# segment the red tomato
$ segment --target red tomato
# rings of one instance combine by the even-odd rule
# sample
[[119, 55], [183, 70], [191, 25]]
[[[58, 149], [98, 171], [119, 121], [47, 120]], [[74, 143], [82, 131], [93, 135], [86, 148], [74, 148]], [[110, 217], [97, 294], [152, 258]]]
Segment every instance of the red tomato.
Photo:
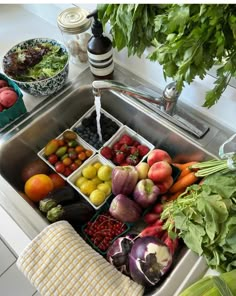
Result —
[[55, 165], [55, 168], [57, 172], [63, 174], [65, 170], [65, 166], [62, 162], [58, 161]]
[[48, 158], [49, 163], [54, 165], [58, 160], [58, 158], [56, 154], [51, 154]]

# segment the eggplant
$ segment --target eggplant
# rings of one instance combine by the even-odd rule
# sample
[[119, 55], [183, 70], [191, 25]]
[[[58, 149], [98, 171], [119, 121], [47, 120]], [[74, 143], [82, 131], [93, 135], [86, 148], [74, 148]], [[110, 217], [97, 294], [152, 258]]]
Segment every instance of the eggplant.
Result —
[[133, 199], [140, 205], [144, 208], [146, 208], [153, 204], [154, 204], [157, 199], [159, 194], [160, 194], [160, 189], [156, 186], [152, 180], [148, 179], [143, 179], [139, 181], [136, 186], [133, 193]]
[[118, 194], [112, 201], [109, 208], [109, 211], [112, 216], [120, 221], [125, 222], [135, 222], [139, 220], [141, 216], [142, 210], [141, 206], [134, 201], [122, 194]]
[[61, 220], [65, 220], [72, 224], [77, 224], [84, 223], [88, 221], [92, 218], [95, 213], [95, 209], [88, 203], [85, 201], [79, 201], [74, 203], [65, 205], [63, 206], [60, 204], [55, 207], [54, 207], [47, 212], [47, 219], [51, 222], [55, 222]]
[[138, 181], [138, 173], [134, 166], [116, 166], [112, 171], [112, 191], [114, 195], [122, 194], [127, 195], [131, 194], [136, 185]]
[[74, 189], [72, 187], [68, 186], [63, 186], [65, 187], [55, 189], [48, 194], [44, 199], [39, 202], [39, 208], [42, 212], [46, 213], [51, 209], [59, 204], [64, 205], [70, 202], [70, 203], [76, 200], [75, 193]]

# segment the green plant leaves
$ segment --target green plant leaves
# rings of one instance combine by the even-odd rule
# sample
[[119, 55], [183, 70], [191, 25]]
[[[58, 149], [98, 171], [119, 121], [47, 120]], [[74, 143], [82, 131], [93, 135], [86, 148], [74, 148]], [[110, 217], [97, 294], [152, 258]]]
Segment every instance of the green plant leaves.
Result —
[[196, 253], [205, 257], [208, 264], [211, 268], [228, 271], [235, 267], [236, 263], [236, 174], [225, 174], [227, 175], [215, 174], [208, 177], [201, 186], [196, 185], [188, 187], [187, 191], [176, 200], [166, 206], [162, 214], [161, 218], [166, 221], [164, 228], [172, 233], [174, 227], [178, 230], [178, 234], [184, 241], [187, 246]]
[[113, 44], [119, 50], [127, 47], [129, 56], [134, 55], [141, 56], [147, 47], [154, 46], [153, 51], [146, 57], [151, 60], [159, 62], [163, 67], [163, 73], [164, 77], [170, 77], [177, 82], [177, 87], [180, 92], [186, 82], [190, 84], [196, 77], [204, 78], [208, 70], [214, 65], [224, 62], [220, 72], [217, 72], [217, 77], [214, 88], [206, 93], [205, 102], [203, 106], [209, 108], [217, 102], [226, 88], [229, 82], [231, 77], [236, 76], [236, 63], [235, 59], [236, 51], [236, 9], [234, 5], [226, 4], [168, 4], [164, 5], [156, 4], [107, 4], [98, 6], [99, 17], [104, 25], [109, 21], [111, 26], [111, 33], [113, 36]]

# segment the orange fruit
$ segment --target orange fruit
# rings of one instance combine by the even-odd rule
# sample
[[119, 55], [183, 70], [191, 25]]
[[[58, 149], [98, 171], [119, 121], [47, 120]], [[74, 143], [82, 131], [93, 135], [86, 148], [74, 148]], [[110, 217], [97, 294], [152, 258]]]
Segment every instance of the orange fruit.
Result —
[[29, 178], [26, 182], [24, 188], [25, 193], [31, 200], [36, 202], [39, 201], [45, 197], [46, 197], [47, 194], [54, 189], [53, 181], [51, 179], [48, 175], [42, 174], [36, 174]]
[[54, 187], [54, 189], [61, 188], [65, 186], [66, 184], [65, 180], [60, 176], [56, 173], [53, 173], [49, 174], [49, 176], [53, 183]]

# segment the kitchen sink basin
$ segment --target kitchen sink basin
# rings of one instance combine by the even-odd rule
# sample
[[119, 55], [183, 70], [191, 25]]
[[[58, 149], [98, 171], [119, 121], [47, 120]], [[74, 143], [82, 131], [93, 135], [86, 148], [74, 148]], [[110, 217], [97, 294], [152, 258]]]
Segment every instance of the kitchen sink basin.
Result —
[[[45, 218], [39, 211], [36, 206], [25, 197], [22, 197], [23, 185], [20, 177], [20, 173], [25, 163], [38, 157], [37, 154], [49, 140], [57, 136], [70, 127], [87, 111], [94, 105], [94, 99], [91, 84], [93, 78], [87, 69], [74, 80], [68, 83], [62, 92], [48, 98], [33, 109], [22, 121], [7, 128], [0, 136], [0, 155], [1, 159], [0, 166], [0, 203], [30, 238], [34, 238], [48, 223]], [[220, 127], [215, 122], [208, 122], [210, 128], [208, 133], [201, 139], [197, 139], [162, 118], [147, 106], [134, 99], [112, 91], [107, 91], [102, 94], [101, 104], [103, 109], [141, 135], [158, 148], [168, 151], [174, 162], [200, 161], [217, 156], [219, 145], [230, 136], [230, 131]], [[154, 295], [170, 296], [177, 295], [180, 288], [201, 276], [207, 268], [204, 260], [183, 246], [174, 263], [171, 271], [158, 286], [145, 294]], [[117, 65], [114, 78], [133, 87], [144, 85], [158, 93], [162, 92]]]

